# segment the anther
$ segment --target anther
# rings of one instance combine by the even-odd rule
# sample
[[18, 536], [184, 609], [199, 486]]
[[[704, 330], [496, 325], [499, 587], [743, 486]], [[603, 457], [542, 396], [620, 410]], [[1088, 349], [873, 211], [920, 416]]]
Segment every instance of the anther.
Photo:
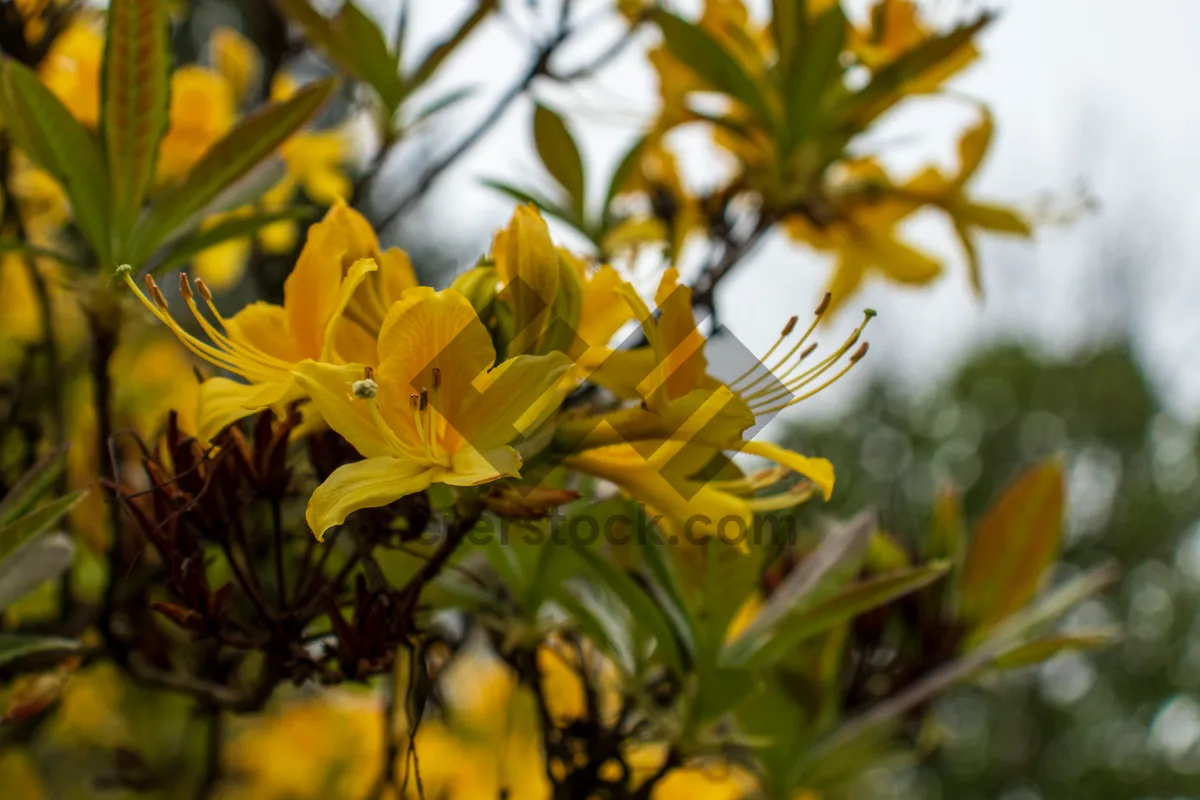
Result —
[[441, 369], [436, 367], [432, 369], [432, 382], [433, 390], [436, 391], [440, 388], [441, 380]]
[[205, 302], [210, 303], [213, 301], [213, 296], [203, 279], [198, 277], [195, 281], [195, 288]]
[[377, 395], [378, 386], [376, 382], [370, 378], [366, 378], [352, 383], [352, 392], [355, 397], [359, 399], [368, 399], [373, 398]]
[[863, 342], [861, 345], [849, 359], [850, 363], [855, 363], [863, 358], [867, 354], [869, 347], [869, 342]]
[[814, 313], [818, 316], [823, 315], [828, 308], [832, 300], [832, 296], [830, 292], [826, 292]]
[[801, 352], [800, 357], [801, 361], [805, 359], [814, 352], [817, 348], [818, 344], [817, 342], [813, 342]]
[[419, 397], [419, 402], [418, 411], [424, 412], [427, 408], [429, 404], [429, 394], [428, 389], [422, 387]]
[[193, 293], [190, 283], [185, 272], [180, 272], [179, 277], [179, 292], [185, 299], [189, 300], [193, 299]]
[[364, 370], [364, 375], [365, 379], [369, 380], [373, 380], [373, 368], [370, 366], [366, 366]]
[[415, 392], [410, 395], [410, 410], [416, 411], [418, 408], [420, 400], [419, 396]]
[[165, 297], [151, 275], [147, 274], [145, 277], [145, 281], [149, 293], [156, 304], [161, 310], [166, 311], [168, 307]]
[[788, 336], [794, 329], [798, 321], [798, 317], [793, 315], [787, 322], [780, 335], [782, 337]]

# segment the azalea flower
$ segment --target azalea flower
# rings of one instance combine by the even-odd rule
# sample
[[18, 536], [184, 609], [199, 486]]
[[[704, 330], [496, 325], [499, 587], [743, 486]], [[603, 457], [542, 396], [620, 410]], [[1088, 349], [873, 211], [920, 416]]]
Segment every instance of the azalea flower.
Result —
[[[627, 397], [641, 398], [641, 404], [604, 415], [564, 423], [558, 431], [559, 444], [575, 452], [565, 462], [576, 470], [608, 480], [664, 517], [663, 528], [678, 539], [721, 535], [720, 520], [739, 525], [732, 533], [745, 532], [755, 512], [787, 508], [809, 499], [804, 485], [784, 493], [758, 497], [760, 491], [776, 484], [790, 471], [805, 477], [828, 499], [836, 482], [832, 465], [825, 459], [806, 456], [768, 442], [744, 439], [747, 431], [762, 421], [830, 386], [865, 355], [866, 344], [851, 353], [873, 312], [868, 312], [864, 321], [839, 348], [809, 367], [808, 360], [815, 348], [806, 344], [831, 303], [826, 296], [808, 329], [792, 342], [797, 322], [793, 317], [760, 363], [727, 384], [708, 375], [703, 338], [697, 329], [691, 306], [691, 293], [672, 268], [664, 274], [656, 298], [659, 310], [658, 319], [633, 291], [626, 295], [642, 325], [648, 347], [615, 354], [590, 379]], [[748, 479], [717, 481], [704, 477], [705, 468], [727, 450], [761, 456], [780, 466]]]
[[510, 444], [518, 435], [523, 419], [540, 418], [556, 397], [552, 390], [571, 362], [563, 355], [517, 356], [493, 367], [496, 355], [491, 339], [468, 300], [454, 288], [436, 292], [426, 286], [410, 289], [389, 310], [378, 337], [378, 368], [306, 361], [293, 368], [297, 380], [327, 423], [365, 456], [365, 460], [340, 467], [311, 495], [306, 518], [318, 540], [356, 509], [381, 506], [437, 483], [469, 487], [519, 474], [522, 458]]
[[[198, 434], [205, 441], [225, 426], [260, 409], [304, 397], [292, 374], [293, 366], [307, 359], [342, 363], [344, 357], [374, 357], [372, 319], [368, 311], [382, 298], [390, 298], [415, 283], [407, 257], [395, 250], [382, 254], [366, 220], [343, 205], [331, 210], [324, 220], [312, 226], [295, 268], [285, 282], [283, 306], [256, 301], [228, 320], [218, 312], [206, 283], [197, 279], [194, 293], [191, 282], [181, 274], [180, 291], [208, 341], [186, 332], [170, 315], [164, 295], [147, 275], [148, 297], [133, 282], [129, 269], [122, 269], [125, 280], [151, 312], [168, 326], [190, 351], [202, 359], [247, 381], [243, 383], [221, 377], [208, 378], [201, 388]], [[196, 300], [197, 293], [210, 314], [203, 313]]]
[[182, 179], [208, 150], [231, 129], [236, 119], [236, 91], [220, 73], [197, 65], [179, 67], [171, 76], [168, 130], [159, 146], [156, 176], [157, 182], [168, 183]]

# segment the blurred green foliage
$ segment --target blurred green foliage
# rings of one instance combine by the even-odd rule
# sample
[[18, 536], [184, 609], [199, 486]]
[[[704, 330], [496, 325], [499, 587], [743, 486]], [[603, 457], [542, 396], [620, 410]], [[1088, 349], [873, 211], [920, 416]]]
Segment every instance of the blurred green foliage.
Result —
[[987, 694], [974, 687], [953, 692], [938, 703], [936, 738], [944, 745], [923, 764], [900, 775], [885, 770], [868, 775], [871, 796], [1016, 800], [1195, 796], [1200, 789], [1200, 618], [1194, 613], [1200, 592], [1200, 493], [1196, 492], [1200, 442], [1196, 430], [1165, 411], [1127, 345], [1113, 345], [1065, 362], [1047, 362], [1013, 345], [978, 354], [943, 385], [918, 400], [882, 383], [872, 386], [855, 406], [831, 424], [796, 429], [792, 441], [839, 463], [839, 487], [832, 510], [844, 514], [874, 504], [885, 527], [910, 546], [926, 528], [939, 488], [956, 484], [972, 522], [1020, 469], [1048, 455], [1062, 454], [1068, 466], [1069, 520], [1059, 578], [1115, 558], [1123, 567], [1121, 583], [1105, 597], [1088, 601], [1070, 616], [1067, 626], [1122, 625], [1125, 639], [1098, 653], [1061, 655], [1043, 665], [1003, 675]]

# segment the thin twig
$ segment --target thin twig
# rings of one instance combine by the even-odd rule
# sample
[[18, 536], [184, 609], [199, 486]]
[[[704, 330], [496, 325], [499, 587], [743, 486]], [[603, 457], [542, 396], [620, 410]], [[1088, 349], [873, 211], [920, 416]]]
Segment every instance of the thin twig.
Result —
[[212, 706], [201, 706], [201, 712], [206, 716], [205, 767], [195, 795], [196, 800], [206, 800], [214, 795], [222, 779], [221, 747], [223, 738], [224, 720], [221, 708]]
[[559, 46], [568, 38], [570, 31], [565, 25], [560, 25], [556, 34], [538, 48], [529, 67], [511, 87], [503, 93], [486, 116], [458, 144], [442, 157], [431, 163], [416, 181], [411, 189], [396, 202], [388, 213], [377, 222], [376, 229], [381, 231], [391, 225], [420, 200], [436, 180], [498, 123], [513, 102], [525, 93], [536, 77], [547, 74], [551, 57]]

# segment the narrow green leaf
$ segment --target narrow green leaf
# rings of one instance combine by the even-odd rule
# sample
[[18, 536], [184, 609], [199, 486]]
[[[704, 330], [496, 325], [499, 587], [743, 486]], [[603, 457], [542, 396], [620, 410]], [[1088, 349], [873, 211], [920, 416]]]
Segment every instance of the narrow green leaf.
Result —
[[994, 662], [995, 668], [1003, 670], [1017, 669], [1040, 663], [1065, 652], [1087, 651], [1101, 649], [1108, 646], [1120, 637], [1120, 630], [1114, 627], [1100, 629], [1046, 636], [1018, 645], [999, 655]]
[[414, 127], [448, 109], [476, 93], [476, 87], [467, 87], [451, 91], [437, 98], [421, 108], [407, 124], [408, 129]]
[[1012, 483], [979, 523], [964, 564], [961, 585], [962, 621], [975, 628], [985, 631], [1027, 604], [1039, 590], [1050, 566], [1057, 557], [1061, 541], [1064, 495], [1063, 467], [1061, 461], [1052, 459], [1027, 470]]
[[138, 227], [132, 261], [145, 261], [150, 254], [240, 177], [273, 153], [279, 145], [311, 119], [332, 92], [334, 81], [329, 80], [309, 84], [285, 101], [270, 105], [243, 119], [223, 138], [207, 151], [183, 181], [154, 205]]
[[50, 503], [26, 514], [0, 528], [0, 559], [6, 557], [27, 541], [46, 530], [69, 512], [82, 498], [86, 492], [81, 490], [61, 497]]
[[169, 64], [166, 6], [158, 0], [111, 0], [108, 9], [106, 45], [103, 70], [102, 129], [111, 180], [113, 221], [116, 241], [115, 260], [125, 260], [124, 247], [134, 229], [146, 194], [153, 180], [158, 148], [168, 123]]
[[110, 262], [112, 249], [109, 204], [109, 177], [102, 152], [93, 137], [59, 100], [41, 83], [36, 74], [17, 62], [5, 59], [0, 70], [0, 114], [13, 141], [40, 167], [48, 172], [62, 184], [71, 204], [73, 218], [98, 259], [103, 263]]
[[573, 542], [575, 552], [607, 589], [611, 590], [629, 610], [635, 625], [645, 628], [653, 638], [671, 666], [679, 672], [683, 667], [676, 639], [668, 622], [651, 598], [628, 574], [612, 564], [604, 556]]
[[563, 208], [554, 201], [532, 191], [521, 189], [500, 181], [490, 180], [483, 180], [484, 185], [501, 192], [513, 198], [522, 203], [531, 203], [547, 214], [567, 223], [573, 227], [582, 230], [582, 224], [572, 211]]
[[833, 87], [839, 87], [842, 71], [841, 56], [844, 51], [849, 24], [840, 3], [835, 3], [819, 16], [806, 37], [804, 49], [792, 58], [787, 81], [788, 127], [790, 142], [793, 146], [821, 128], [823, 102]]
[[81, 266], [80, 262], [73, 256], [54, 250], [38, 246], [26, 241], [7, 237], [0, 237], [0, 253], [7, 252], [13, 252], [36, 258], [49, 258], [68, 266]]
[[535, 108], [533, 123], [534, 140], [538, 154], [547, 170], [565, 191], [578, 218], [584, 220], [585, 194], [585, 177], [582, 159], [577, 145], [561, 116], [544, 105], [538, 104]]
[[308, 39], [350, 75], [369, 86], [377, 93], [389, 119], [402, 102], [406, 91], [399, 73], [395, 56], [390, 51], [383, 33], [377, 24], [351, 0], [344, 2], [335, 18], [329, 18], [316, 11], [308, 0], [274, 0], [285, 15], [303, 29]]
[[190, 260], [207, 249], [230, 240], [253, 236], [262, 228], [277, 222], [288, 220], [306, 220], [317, 216], [319, 209], [311, 206], [297, 206], [275, 211], [270, 211], [226, 219], [212, 226], [184, 237], [173, 243], [168, 251], [148, 272], [156, 273], [174, 268]]
[[757, 669], [782, 659], [797, 645], [859, 615], [927, 586], [943, 576], [950, 566], [944, 562], [936, 562], [879, 576], [850, 585], [831, 597], [807, 610], [788, 616], [775, 627], [770, 636], [752, 641], [748, 646], [736, 648], [728, 647], [722, 655], [722, 663], [728, 666]]
[[873, 121], [903, 99], [905, 86], [955, 56], [961, 48], [968, 46], [975, 36], [995, 18], [992, 13], [985, 13], [973, 22], [959, 26], [943, 35], [931, 37], [911, 49], [877, 72], [866, 86], [846, 98], [837, 110], [836, 116], [848, 130], [862, 131]]
[[69, 654], [79, 649], [79, 642], [67, 638], [17, 634], [11, 633], [0, 633], [0, 668], [11, 662], [24, 657], [49, 653], [56, 653]]
[[762, 123], [772, 126], [773, 116], [759, 84], [725, 48], [704, 29], [662, 9], [654, 9], [649, 15], [656, 23], [662, 32], [667, 49], [687, 67], [714, 90], [728, 95], [754, 112]]
[[859, 572], [869, 544], [870, 537], [876, 528], [875, 516], [868, 512], [827, 532], [821, 543], [797, 568], [792, 571], [770, 597], [753, 622], [734, 641], [723, 647], [722, 660], [730, 664], [738, 664], [748, 657], [747, 653], [761, 649], [783, 627], [786, 620], [834, 595]]
[[74, 554], [74, 545], [71, 539], [63, 534], [51, 534], [43, 533], [27, 541], [0, 562], [0, 612], [5, 609], [34, 589], [69, 568]]
[[21, 477], [0, 500], [0, 527], [6, 526], [29, 511], [59, 477], [64, 469], [67, 447], [63, 445], [41, 456]]
[[614, 200], [626, 184], [637, 167], [642, 156], [647, 137], [639, 137], [624, 155], [611, 176], [602, 211], [602, 217], [606, 229], [613, 219], [611, 207]]
[[436, 72], [441, 65], [486, 18], [498, 6], [498, 0], [478, 0], [475, 9], [455, 30], [449, 37], [433, 47], [406, 80], [408, 90], [412, 91], [426, 83]]

